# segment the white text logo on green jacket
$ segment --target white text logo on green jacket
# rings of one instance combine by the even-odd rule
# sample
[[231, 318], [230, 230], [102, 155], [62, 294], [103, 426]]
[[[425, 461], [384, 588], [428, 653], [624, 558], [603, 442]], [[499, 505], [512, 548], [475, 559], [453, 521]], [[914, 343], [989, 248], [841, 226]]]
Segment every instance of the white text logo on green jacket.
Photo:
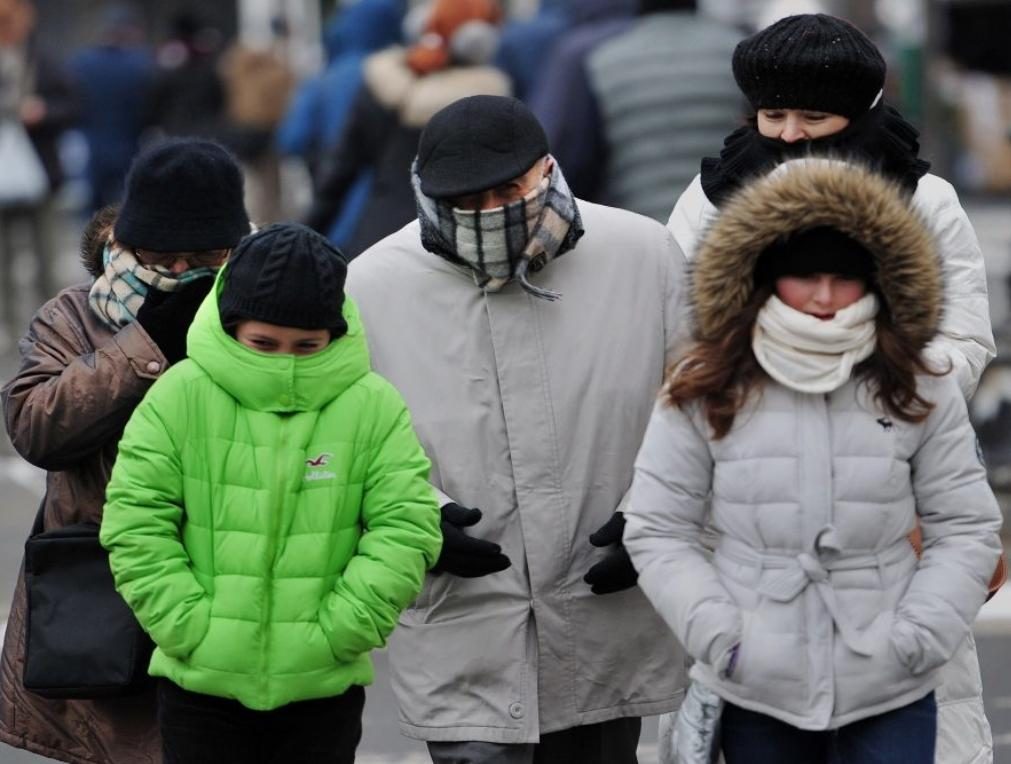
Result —
[[304, 479], [307, 481], [316, 481], [332, 479], [336, 477], [335, 473], [324, 469], [320, 469], [327, 465], [333, 454], [325, 452], [315, 457], [306, 460], [307, 469]]

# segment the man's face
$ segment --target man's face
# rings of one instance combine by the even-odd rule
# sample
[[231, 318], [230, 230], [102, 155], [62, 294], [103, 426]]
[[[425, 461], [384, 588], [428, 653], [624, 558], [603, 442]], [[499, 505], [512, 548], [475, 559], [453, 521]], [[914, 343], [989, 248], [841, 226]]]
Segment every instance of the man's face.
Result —
[[471, 211], [481, 211], [499, 208], [520, 200], [535, 190], [544, 178], [549, 176], [552, 168], [551, 162], [547, 157], [543, 157], [535, 163], [533, 167], [522, 175], [493, 188], [484, 191], [453, 198], [448, 200], [454, 208]]

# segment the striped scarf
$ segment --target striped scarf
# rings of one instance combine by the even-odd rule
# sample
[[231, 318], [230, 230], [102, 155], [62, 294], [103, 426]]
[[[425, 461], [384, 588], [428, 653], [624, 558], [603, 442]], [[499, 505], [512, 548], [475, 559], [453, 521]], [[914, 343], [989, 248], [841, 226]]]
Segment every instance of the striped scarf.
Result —
[[543, 299], [557, 300], [559, 293], [534, 286], [527, 279], [528, 273], [539, 271], [551, 260], [571, 250], [585, 231], [575, 201], [558, 166], [555, 162], [551, 174], [532, 192], [521, 200], [496, 209], [473, 211], [456, 209], [449, 202], [423, 195], [416, 167], [412, 168], [412, 178], [421, 228], [422, 243], [425, 249], [471, 270], [478, 286], [489, 292], [497, 292], [515, 278], [528, 293]]
[[217, 268], [199, 268], [187, 270], [177, 277], [169, 269], [159, 266], [145, 266], [138, 261], [133, 251], [110, 240], [103, 252], [104, 273], [95, 280], [89, 293], [89, 306], [96, 315], [115, 332], [135, 320], [138, 312], [150, 288], [167, 292], [175, 292], [194, 280], [214, 274]]

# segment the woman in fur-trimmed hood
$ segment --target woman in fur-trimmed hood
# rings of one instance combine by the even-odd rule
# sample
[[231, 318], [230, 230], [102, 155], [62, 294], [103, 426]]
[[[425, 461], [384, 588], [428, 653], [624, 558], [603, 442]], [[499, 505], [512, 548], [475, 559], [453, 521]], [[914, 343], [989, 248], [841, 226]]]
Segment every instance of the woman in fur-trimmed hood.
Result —
[[[897, 185], [877, 174], [841, 161], [797, 160], [742, 190], [728, 202], [700, 246], [692, 277], [697, 342], [670, 372], [637, 461], [624, 541], [639, 575], [639, 585], [696, 661], [691, 675], [725, 700], [722, 740], [726, 762], [934, 762], [938, 671], [967, 637], [1000, 552], [1000, 513], [979, 460], [964, 401], [954, 376], [928, 362], [922, 353], [939, 325], [943, 300], [940, 266], [933, 240]], [[719, 537], [711, 560], [705, 555], [700, 536], [708, 523]], [[925, 548], [919, 560], [906, 536], [919, 521]]]
[[739, 43], [732, 58], [733, 71], [738, 86], [754, 110], [754, 117], [726, 137], [720, 156], [703, 158], [700, 172], [677, 201], [667, 225], [688, 259], [693, 259], [703, 233], [736, 191], [790, 158], [812, 156], [845, 158], [866, 164], [897, 183], [921, 213], [936, 241], [945, 272], [945, 308], [938, 334], [927, 351], [932, 358], [951, 362], [965, 398], [973, 395], [982, 373], [996, 352], [990, 324], [984, 262], [977, 238], [953, 188], [947, 181], [929, 172], [930, 164], [921, 157], [917, 130], [883, 99], [886, 68], [884, 59], [868, 36], [844, 20], [822, 14], [803, 14], [784, 18]]

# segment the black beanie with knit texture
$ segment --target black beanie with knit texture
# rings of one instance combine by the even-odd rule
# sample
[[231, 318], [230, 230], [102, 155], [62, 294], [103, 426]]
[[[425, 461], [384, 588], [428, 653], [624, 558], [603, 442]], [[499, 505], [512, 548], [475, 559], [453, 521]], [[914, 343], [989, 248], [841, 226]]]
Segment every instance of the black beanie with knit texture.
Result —
[[875, 282], [876, 267], [873, 255], [864, 245], [837, 229], [825, 225], [797, 232], [765, 249], [760, 256], [755, 271], [755, 284], [768, 283], [785, 276], [807, 276], [820, 273], [860, 279], [870, 286]]
[[282, 326], [311, 330], [326, 328], [331, 332], [331, 342], [347, 333], [347, 324], [342, 314], [347, 266], [344, 256], [323, 236], [303, 225], [291, 223], [276, 223], [248, 236], [239, 244], [226, 265], [223, 288], [219, 298], [219, 311], [222, 325], [228, 329], [245, 318]]
[[825, 14], [803, 14], [786, 17], [740, 42], [734, 52], [732, 63], [733, 73], [739, 87], [754, 109], [804, 109], [855, 118], [869, 111], [883, 89], [886, 69], [885, 61], [871, 40], [853, 25], [841, 19]]
[[162, 141], [143, 151], [134, 159], [126, 179], [125, 194], [114, 227], [113, 235], [117, 241], [126, 246], [160, 252], [194, 252], [233, 248], [251, 229], [244, 205], [243, 177], [237, 162], [227, 150], [212, 141], [188, 138], [176, 138]]

